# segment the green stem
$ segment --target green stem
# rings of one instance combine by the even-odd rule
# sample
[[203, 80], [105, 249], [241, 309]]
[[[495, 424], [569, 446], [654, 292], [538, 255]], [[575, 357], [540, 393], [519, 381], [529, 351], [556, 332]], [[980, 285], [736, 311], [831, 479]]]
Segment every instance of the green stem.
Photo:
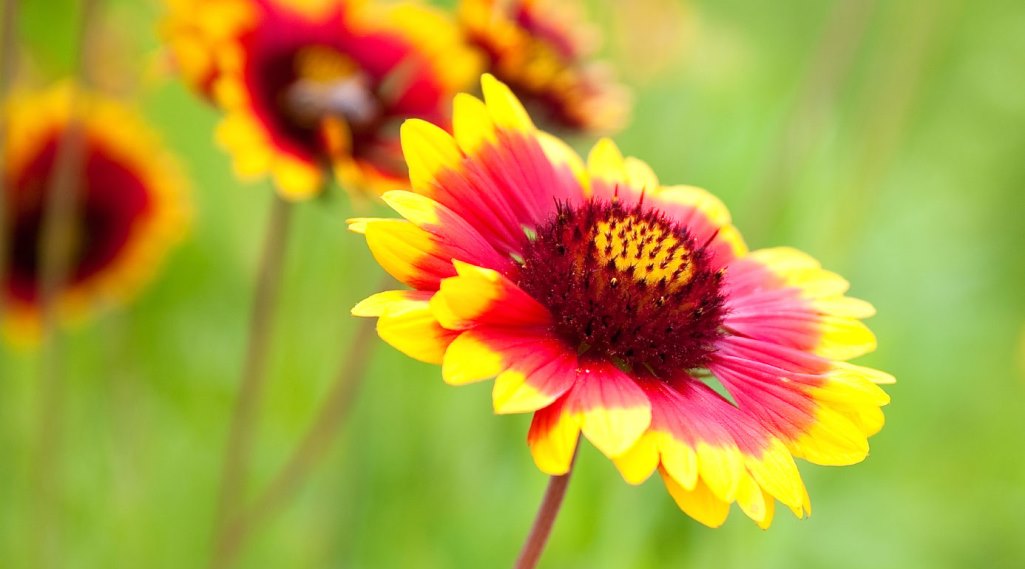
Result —
[[231, 422], [228, 443], [226, 448], [216, 523], [215, 536], [224, 534], [229, 522], [237, 512], [246, 484], [257, 411], [261, 401], [267, 373], [266, 363], [272, 334], [287, 242], [289, 223], [293, 206], [275, 193], [268, 222], [252, 308], [247, 347], [237, 399]]
[[219, 538], [216, 567], [230, 567], [246, 541], [257, 527], [278, 512], [299, 489], [329, 448], [338, 433], [359, 388], [371, 355], [375, 336], [375, 321], [371, 319], [360, 319], [355, 337], [351, 342], [341, 369], [312, 425], [263, 493], [245, 513], [234, 518], [233, 522]]
[[[17, 24], [19, 9], [19, 0], [5, 0], [0, 17], [2, 21], [0, 25], [0, 67], [0, 103], [7, 100], [16, 71], [17, 57]], [[0, 283], [5, 282], [8, 258], [8, 234], [7, 189], [4, 184], [5, 177], [0, 176]], [[0, 110], [0, 172], [5, 171], [8, 137], [8, 120], [7, 113]], [[0, 334], [3, 330], [6, 297], [4, 293], [0, 291]]]
[[575, 451], [569, 470], [563, 475], [551, 477], [533, 525], [527, 539], [515, 564], [515, 569], [534, 569], [538, 562], [550, 535], [555, 520], [560, 510], [567, 487], [575, 465], [576, 455]]
[[[86, 149], [83, 128], [77, 118], [88, 113], [80, 97], [73, 97], [70, 103], [69, 118], [57, 144], [53, 174], [46, 193], [38, 254], [41, 261], [40, 287], [39, 292], [42, 336], [35, 450], [36, 454], [31, 484], [34, 518], [31, 543], [36, 567], [56, 567], [61, 566], [60, 517], [56, 512], [59, 504], [60, 492], [62, 422], [64, 411], [64, 352], [59, 331], [60, 299], [70, 268], [76, 230], [77, 211]], [[79, 43], [73, 76], [78, 88], [88, 88], [89, 80], [87, 65], [90, 49], [93, 45], [94, 24], [99, 12], [100, 0], [83, 0], [80, 19]]]

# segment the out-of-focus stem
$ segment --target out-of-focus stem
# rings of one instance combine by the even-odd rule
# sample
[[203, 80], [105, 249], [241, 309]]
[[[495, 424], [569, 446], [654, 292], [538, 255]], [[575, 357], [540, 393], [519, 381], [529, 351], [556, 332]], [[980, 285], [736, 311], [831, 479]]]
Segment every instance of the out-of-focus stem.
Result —
[[838, 92], [849, 75], [874, 10], [876, 0], [838, 0], [824, 25], [807, 70], [800, 84], [795, 103], [788, 114], [776, 140], [772, 143], [764, 167], [754, 182], [751, 205], [747, 210], [751, 214], [744, 225], [746, 233], [757, 238], [762, 236], [779, 222], [788, 201], [789, 189], [799, 167], [822, 139], [822, 134]]
[[[0, 15], [0, 71], [0, 106], [6, 103], [16, 73], [17, 55], [17, 24], [19, 9], [19, 0], [5, 0]], [[3, 174], [5, 170], [8, 132], [7, 114], [4, 109], [0, 108], [0, 285], [5, 282], [9, 254], [8, 250], [9, 236], [6, 187]], [[4, 323], [6, 292], [0, 287], [0, 333]]]
[[[85, 155], [85, 140], [81, 125], [76, 118], [88, 112], [80, 96], [72, 96], [68, 122], [58, 142], [52, 176], [47, 192], [38, 253], [41, 259], [40, 300], [42, 337], [35, 451], [37, 455], [33, 467], [31, 488], [35, 517], [32, 527], [32, 545], [36, 568], [60, 567], [61, 548], [57, 509], [60, 496], [59, 482], [63, 466], [60, 459], [63, 406], [64, 374], [63, 349], [58, 327], [61, 294], [66, 282], [76, 235], [76, 212], [80, 191], [80, 181]], [[89, 82], [86, 64], [90, 59], [88, 52], [94, 43], [93, 30], [100, 6], [100, 0], [83, 0], [81, 7], [79, 41], [73, 78], [77, 85], [87, 89]]]
[[[275, 193], [268, 222], [252, 308], [247, 347], [236, 404], [231, 421], [228, 443], [226, 448], [214, 538], [225, 533], [228, 523], [237, 515], [246, 485], [257, 411], [262, 398], [267, 373], [266, 364], [273, 328], [287, 242], [289, 224], [293, 206]], [[219, 545], [215, 545], [214, 557], [216, 561]]]
[[848, 184], [839, 189], [831, 242], [827, 245], [835, 251], [842, 251], [859, 241], [852, 236], [876, 207], [877, 194], [894, 157], [899, 152], [921, 85], [923, 75], [936, 40], [936, 35], [945, 18], [951, 18], [950, 9], [941, 3], [922, 6], [909, 3], [903, 13], [894, 18], [894, 33], [899, 34], [900, 41], [892, 43], [899, 48], [886, 53], [885, 64], [870, 84], [873, 88], [865, 99], [861, 111], [865, 119], [861, 129], [864, 143]]
[[252, 506], [235, 518], [218, 540], [215, 567], [230, 567], [247, 539], [256, 528], [280, 510], [302, 485], [329, 448], [349, 410], [364, 376], [371, 356], [375, 334], [375, 319], [359, 319], [355, 336], [350, 342], [340, 369], [316, 418], [286, 462]]
[[534, 569], [537, 564], [549, 538], [554, 522], [560, 510], [567, 487], [575, 465], [576, 451], [567, 474], [551, 477], [535, 520], [527, 539], [515, 564], [515, 569]]

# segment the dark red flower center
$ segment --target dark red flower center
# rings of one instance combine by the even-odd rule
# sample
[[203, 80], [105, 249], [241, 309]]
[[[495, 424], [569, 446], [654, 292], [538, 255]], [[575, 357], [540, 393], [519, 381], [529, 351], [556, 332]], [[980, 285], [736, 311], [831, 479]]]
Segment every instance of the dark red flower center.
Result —
[[268, 98], [266, 102], [271, 111], [268, 118], [272, 118], [285, 138], [311, 155], [320, 156], [325, 152], [324, 128], [328, 119], [342, 120], [349, 136], [373, 128], [381, 115], [381, 104], [377, 99], [372, 81], [351, 59], [331, 46], [311, 44], [300, 46], [270, 55], [253, 69], [258, 87], [253, 91], [255, 95], [265, 94]]
[[[78, 178], [80, 182], [68, 280], [71, 285], [85, 281], [110, 267], [130, 241], [137, 223], [152, 207], [152, 198], [141, 176], [102, 145], [87, 138], [83, 173]], [[52, 183], [58, 134], [54, 134], [20, 172], [5, 176], [7, 182], [6, 193], [10, 234], [5, 288], [10, 295], [23, 301], [34, 302], [38, 296], [42, 265], [39, 254], [46, 199]]]
[[518, 285], [549, 309], [554, 319], [553, 332], [583, 355], [611, 361], [633, 373], [668, 379], [678, 371], [704, 368], [719, 336], [724, 313], [720, 271], [712, 270], [706, 244], [695, 243], [685, 228], [665, 217], [662, 213], [639, 204], [633, 207], [592, 199], [575, 208], [561, 205], [553, 219], [537, 229], [524, 248]]

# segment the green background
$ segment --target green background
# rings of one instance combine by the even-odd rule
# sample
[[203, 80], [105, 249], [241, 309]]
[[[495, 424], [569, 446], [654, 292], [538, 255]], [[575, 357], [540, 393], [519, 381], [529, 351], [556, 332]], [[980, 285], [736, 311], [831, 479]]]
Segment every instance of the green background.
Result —
[[[865, 463], [841, 469], [800, 464], [815, 507], [811, 519], [797, 520], [781, 507], [770, 531], [761, 531], [735, 508], [723, 529], [710, 530], [682, 515], [656, 478], [637, 488], [623, 483], [611, 463], [585, 444], [542, 566], [580, 568], [669, 567], [863, 568], [1025, 567], [1025, 374], [1022, 369], [1025, 310], [1025, 4], [1016, 0], [695, 2], [591, 3], [589, 12], [607, 37], [601, 49], [635, 91], [634, 120], [616, 139], [624, 150], [649, 162], [664, 182], [700, 185], [723, 197], [752, 248], [789, 244], [807, 251], [852, 281], [852, 294], [875, 303], [879, 351], [858, 361], [896, 374], [886, 423]], [[55, 473], [64, 567], [202, 567], [208, 558], [221, 463], [242, 355], [253, 281], [270, 195], [268, 184], [239, 184], [211, 137], [218, 115], [162, 70], [155, 33], [155, 2], [106, 1], [97, 82], [136, 101], [188, 169], [196, 218], [189, 239], [171, 255], [159, 278], [130, 306], [96, 319], [68, 333], [60, 469]], [[241, 558], [240, 567], [510, 567], [530, 525], [547, 479], [534, 467], [524, 442], [529, 416], [493, 417], [488, 383], [456, 389], [442, 384], [437, 367], [415, 363], [376, 341], [370, 368], [349, 417], [314, 474], [282, 512], [257, 530]], [[354, 204], [337, 188], [328, 198], [296, 208], [266, 395], [262, 406], [249, 497], [263, 488], [313, 419], [357, 328], [347, 310], [376, 287], [381, 275], [360, 238], [344, 231], [347, 216], [388, 213], [368, 200]], [[36, 354], [4, 348], [0, 362], [0, 567], [31, 567], [32, 467], [39, 362]], [[77, 5], [69, 0], [30, 0], [22, 6], [22, 77], [39, 85], [68, 73], [73, 57]]]

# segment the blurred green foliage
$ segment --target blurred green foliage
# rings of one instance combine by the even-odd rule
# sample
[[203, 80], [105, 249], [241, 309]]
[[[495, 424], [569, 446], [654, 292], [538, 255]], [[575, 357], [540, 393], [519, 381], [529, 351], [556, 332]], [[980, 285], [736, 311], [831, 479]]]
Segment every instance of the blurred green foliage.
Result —
[[[1025, 375], [1020, 367], [1025, 306], [1025, 191], [1025, 4], [1017, 0], [801, 1], [761, 3], [726, 0], [688, 3], [679, 28], [650, 30], [654, 43], [622, 26], [668, 25], [662, 19], [626, 19], [619, 4], [592, 2], [590, 12], [610, 37], [603, 49], [636, 88], [634, 121], [617, 139], [626, 152], [646, 159], [665, 182], [703, 185], [725, 199], [752, 248], [788, 244], [805, 249], [853, 282], [852, 294], [875, 303], [879, 351], [861, 362], [896, 374], [886, 428], [873, 439], [870, 459], [847, 469], [800, 465], [813, 500], [814, 516], [801, 522], [782, 509], [767, 533], [735, 511], [723, 529], [709, 530], [680, 513], [657, 479], [635, 488], [624, 484], [612, 465], [586, 444], [542, 566], [577, 568], [670, 567], [857, 568], [1025, 567]], [[66, 567], [201, 567], [208, 557], [221, 460], [243, 348], [254, 270], [270, 195], [266, 184], [239, 184], [210, 136], [218, 115], [171, 78], [158, 76], [155, 2], [106, 1], [105, 40], [115, 86], [133, 95], [191, 173], [196, 214], [192, 238], [173, 254], [161, 276], [134, 304], [70, 332], [59, 495]], [[358, 401], [327, 458], [288, 508], [255, 534], [240, 567], [499, 567], [511, 565], [531, 522], [546, 481], [533, 465], [524, 442], [529, 417], [492, 417], [489, 384], [453, 389], [442, 384], [438, 368], [417, 364], [379, 342]], [[329, 198], [300, 206], [290, 246], [272, 366], [249, 496], [261, 489], [308, 426], [356, 329], [347, 309], [374, 289], [380, 276], [360, 237], [345, 233], [345, 217], [386, 212], [369, 202], [353, 203], [338, 189]], [[0, 566], [28, 568], [29, 491], [38, 362], [33, 354], [6, 350], [0, 364]], [[21, 24], [26, 76], [38, 81], [66, 75], [73, 59], [75, 3], [70, 0], [25, 1]], [[659, 75], [639, 76], [630, 64], [638, 56], [663, 58]]]

